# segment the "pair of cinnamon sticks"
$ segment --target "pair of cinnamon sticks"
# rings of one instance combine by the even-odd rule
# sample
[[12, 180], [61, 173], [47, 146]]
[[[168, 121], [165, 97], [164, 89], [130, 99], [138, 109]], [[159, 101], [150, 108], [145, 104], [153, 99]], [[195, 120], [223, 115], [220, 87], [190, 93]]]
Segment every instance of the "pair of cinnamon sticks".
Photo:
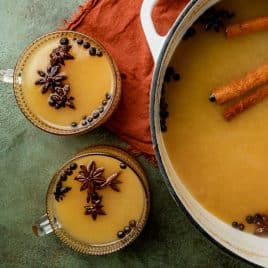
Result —
[[[209, 100], [213, 102], [217, 102], [219, 104], [223, 104], [230, 100], [244, 95], [249, 93], [250, 94], [249, 95], [241, 99], [236, 103], [228, 108], [224, 112], [224, 118], [228, 121], [232, 119], [237, 115], [241, 113], [255, 104], [261, 101], [268, 96], [268, 64], [261, 66], [254, 70], [249, 72], [243, 77], [239, 79], [232, 81], [227, 85], [221, 87], [215, 88], [210, 96]], [[229, 26], [226, 30], [226, 37], [231, 38], [263, 30], [268, 29], [268, 16], [251, 20]], [[252, 93], [248, 92], [254, 89], [257, 89]]]

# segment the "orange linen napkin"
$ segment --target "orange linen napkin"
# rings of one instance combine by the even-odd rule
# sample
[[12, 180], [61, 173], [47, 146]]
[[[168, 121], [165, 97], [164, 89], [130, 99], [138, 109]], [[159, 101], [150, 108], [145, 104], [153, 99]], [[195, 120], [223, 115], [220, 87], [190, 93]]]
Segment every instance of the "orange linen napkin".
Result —
[[[148, 156], [153, 156], [154, 152], [151, 139], [149, 117], [149, 100], [150, 86], [154, 65], [152, 57], [144, 35], [140, 21], [140, 11], [142, 0], [91, 0], [85, 2], [84, 6], [79, 6], [79, 12], [76, 13], [67, 21], [62, 29], [73, 30], [86, 34], [96, 39], [102, 43], [116, 61], [122, 76], [122, 88], [123, 92], [121, 101], [118, 109], [106, 125], [110, 130], [126, 141], [135, 152], [139, 153], [143, 153]], [[157, 31], [161, 34], [165, 34], [187, 2], [189, 0], [159, 0], [153, 12], [153, 16]]]

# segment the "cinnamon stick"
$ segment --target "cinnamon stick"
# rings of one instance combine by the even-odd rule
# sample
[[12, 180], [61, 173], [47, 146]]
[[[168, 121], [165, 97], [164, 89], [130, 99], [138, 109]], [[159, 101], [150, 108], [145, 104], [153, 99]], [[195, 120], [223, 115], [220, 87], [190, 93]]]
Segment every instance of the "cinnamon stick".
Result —
[[225, 110], [224, 114], [224, 118], [228, 121], [229, 121], [242, 112], [251, 107], [255, 104], [261, 101], [267, 97], [268, 97], [268, 85], [266, 85], [261, 88], [257, 89], [255, 92], [248, 96], [243, 98], [243, 99], [238, 102]]
[[226, 29], [226, 35], [228, 38], [232, 38], [248, 34], [265, 30], [268, 30], [268, 16], [263, 16], [265, 17], [262, 17], [246, 21], [228, 26]]
[[259, 67], [253, 71], [249, 72], [243, 77], [239, 79], [231, 81], [230, 83], [224, 86], [213, 89], [210, 97], [210, 101], [216, 101], [218, 104], [222, 104], [236, 97], [242, 96], [243, 95], [247, 92], [255, 87], [256, 87], [260, 86], [268, 82], [268, 64]]

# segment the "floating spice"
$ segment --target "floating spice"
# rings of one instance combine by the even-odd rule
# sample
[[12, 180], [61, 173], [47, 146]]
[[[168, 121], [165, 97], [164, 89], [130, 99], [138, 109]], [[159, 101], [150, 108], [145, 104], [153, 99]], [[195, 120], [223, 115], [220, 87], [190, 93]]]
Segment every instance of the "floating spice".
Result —
[[117, 232], [117, 237], [120, 239], [124, 238], [126, 235], [130, 233], [132, 229], [136, 227], [136, 222], [135, 220], [131, 220], [130, 222], [129, 220], [129, 225], [128, 225], [123, 228], [124, 229]]
[[233, 221], [232, 223], [232, 227], [241, 231], [243, 231], [245, 227], [243, 223], [238, 223], [237, 221]]
[[90, 43], [86, 42], [85, 42], [83, 46], [86, 50], [87, 49], [90, 47]]
[[226, 28], [226, 35], [228, 38], [232, 38], [245, 35], [252, 33], [259, 32], [259, 31], [268, 30], [268, 16], [263, 16], [265, 17], [261, 17], [245, 21], [235, 24], [231, 25]]
[[215, 101], [219, 104], [222, 104], [236, 97], [242, 96], [250, 90], [254, 88], [262, 85], [268, 82], [268, 64], [261, 66], [254, 70], [249, 72], [244, 76], [238, 79], [232, 81], [228, 84], [227, 85], [218, 87], [212, 90], [212, 93], [210, 97], [210, 101]]
[[91, 215], [94, 221], [95, 219], [96, 221], [97, 216], [100, 215], [106, 215], [105, 211], [103, 209], [103, 205], [101, 203], [101, 199], [96, 200], [98, 201], [93, 201], [91, 205], [88, 205], [84, 206], [85, 210], [85, 215]]
[[41, 93], [45, 94], [49, 89], [51, 93], [48, 99], [49, 105], [57, 109], [64, 107], [68, 107], [74, 109], [75, 107], [73, 103], [74, 97], [69, 96], [70, 89], [69, 85], [64, 84], [64, 80], [66, 80], [67, 76], [60, 72], [61, 66], [65, 64], [65, 60], [71, 60], [75, 58], [69, 53], [72, 46], [68, 45], [70, 40], [64, 37], [59, 40], [61, 45], [51, 51], [50, 56], [50, 64], [47, 69], [47, 73], [41, 70], [36, 71], [40, 77], [35, 83], [37, 85], [41, 85]]
[[192, 37], [196, 35], [196, 30], [192, 25], [186, 32], [183, 37], [183, 40], [187, 40]]
[[254, 224], [255, 225], [255, 229], [254, 234], [257, 235], [268, 235], [268, 218], [267, 216], [263, 214], [258, 213], [253, 216], [250, 215], [246, 217], [246, 221], [250, 224]]
[[74, 98], [72, 96], [68, 96], [68, 94], [70, 90], [70, 86], [69, 85], [65, 85], [62, 87], [55, 87], [54, 92], [50, 94], [49, 99], [49, 103], [51, 106], [55, 106], [56, 109], [67, 106], [73, 109], [75, 108], [73, 101]]
[[102, 201], [102, 197], [100, 197], [97, 191], [99, 191], [109, 186], [113, 190], [119, 192], [120, 190], [118, 186], [121, 182], [118, 179], [120, 172], [114, 173], [105, 179], [103, 174], [105, 169], [102, 167], [97, 168], [95, 161], [91, 161], [87, 166], [83, 165], [80, 165], [79, 175], [74, 178], [81, 183], [80, 191], [87, 191], [87, 197], [86, 201], [91, 204], [85, 205], [85, 214], [93, 216], [92, 217], [95, 221], [98, 215], [106, 215], [103, 209]]
[[60, 71], [60, 66], [56, 65], [57, 66], [51, 66], [51, 65], [47, 68], [47, 72], [44, 72], [40, 70], [36, 72], [38, 73], [40, 77], [35, 83], [37, 85], [42, 85], [41, 91], [43, 95], [44, 94], [49, 90], [54, 91], [54, 88], [57, 87], [62, 86], [64, 80], [67, 78], [65, 74], [59, 73]]
[[50, 63], [52, 66], [59, 65], [65, 65], [65, 60], [71, 60], [75, 58], [69, 53], [72, 46], [68, 45], [60, 45], [60, 46], [54, 49], [50, 55]]
[[65, 196], [65, 194], [69, 192], [71, 189], [71, 187], [67, 187], [63, 186], [63, 181], [66, 181], [67, 180], [67, 176], [64, 174], [60, 176], [60, 180], [58, 181], [56, 185], [56, 189], [54, 193], [54, 196], [57, 202], [62, 201]]
[[[169, 115], [167, 102], [165, 98], [165, 88], [163, 83], [161, 91], [160, 108], [159, 117], [160, 115], [160, 124], [161, 132], [166, 132], [167, 130], [166, 122]], [[174, 67], [170, 66], [168, 66], [166, 70], [165, 76], [164, 79], [165, 82], [168, 82], [172, 80], [175, 81], [179, 81], [180, 79], [180, 74], [175, 71]]]
[[225, 110], [224, 113], [224, 118], [228, 121], [229, 121], [239, 114], [251, 107], [255, 104], [260, 102], [264, 99], [268, 97], [268, 85], [266, 85], [261, 88], [257, 89], [255, 92], [248, 96], [243, 98], [239, 101]]
[[[226, 23], [232, 19], [235, 15], [233, 12], [223, 9], [217, 9], [214, 7], [212, 7], [206, 11], [203, 15], [201, 15], [195, 23], [201, 25], [204, 30], [207, 31], [223, 32], [224, 31], [226, 27]], [[195, 27], [196, 26], [191, 26], [186, 32], [183, 37], [183, 40], [187, 40], [191, 38], [196, 35], [197, 31]]]
[[197, 21], [198, 24], [201, 24], [205, 31], [210, 31], [214, 30], [216, 32], [224, 31], [226, 27], [226, 23], [234, 17], [236, 15], [232, 12], [224, 9], [216, 9], [215, 7], [211, 7], [202, 15], [201, 15]]

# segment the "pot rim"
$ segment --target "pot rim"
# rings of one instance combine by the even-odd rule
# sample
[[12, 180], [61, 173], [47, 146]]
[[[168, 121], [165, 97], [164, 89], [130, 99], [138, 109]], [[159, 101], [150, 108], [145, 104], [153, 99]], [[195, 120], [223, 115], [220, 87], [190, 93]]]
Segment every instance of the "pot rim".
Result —
[[176, 205], [180, 208], [190, 221], [195, 228], [209, 240], [220, 249], [222, 250], [230, 256], [237, 258], [245, 263], [250, 264], [261, 267], [260, 265], [256, 263], [242, 257], [224, 246], [219, 242], [208, 232], [204, 229], [200, 225], [187, 210], [176, 193], [169, 179], [164, 166], [162, 159], [161, 152], [159, 148], [156, 131], [155, 117], [155, 113], [156, 93], [160, 90], [160, 86], [162, 83], [159, 78], [162, 71], [163, 66], [163, 62], [166, 56], [172, 40], [179, 27], [183, 21], [194, 7], [199, 0], [191, 0], [189, 3], [181, 13], [167, 35], [164, 43], [158, 58], [155, 64], [151, 85], [150, 96], [150, 122], [151, 136], [154, 150], [159, 169], [165, 183], [168, 189], [170, 194], [175, 201]]

